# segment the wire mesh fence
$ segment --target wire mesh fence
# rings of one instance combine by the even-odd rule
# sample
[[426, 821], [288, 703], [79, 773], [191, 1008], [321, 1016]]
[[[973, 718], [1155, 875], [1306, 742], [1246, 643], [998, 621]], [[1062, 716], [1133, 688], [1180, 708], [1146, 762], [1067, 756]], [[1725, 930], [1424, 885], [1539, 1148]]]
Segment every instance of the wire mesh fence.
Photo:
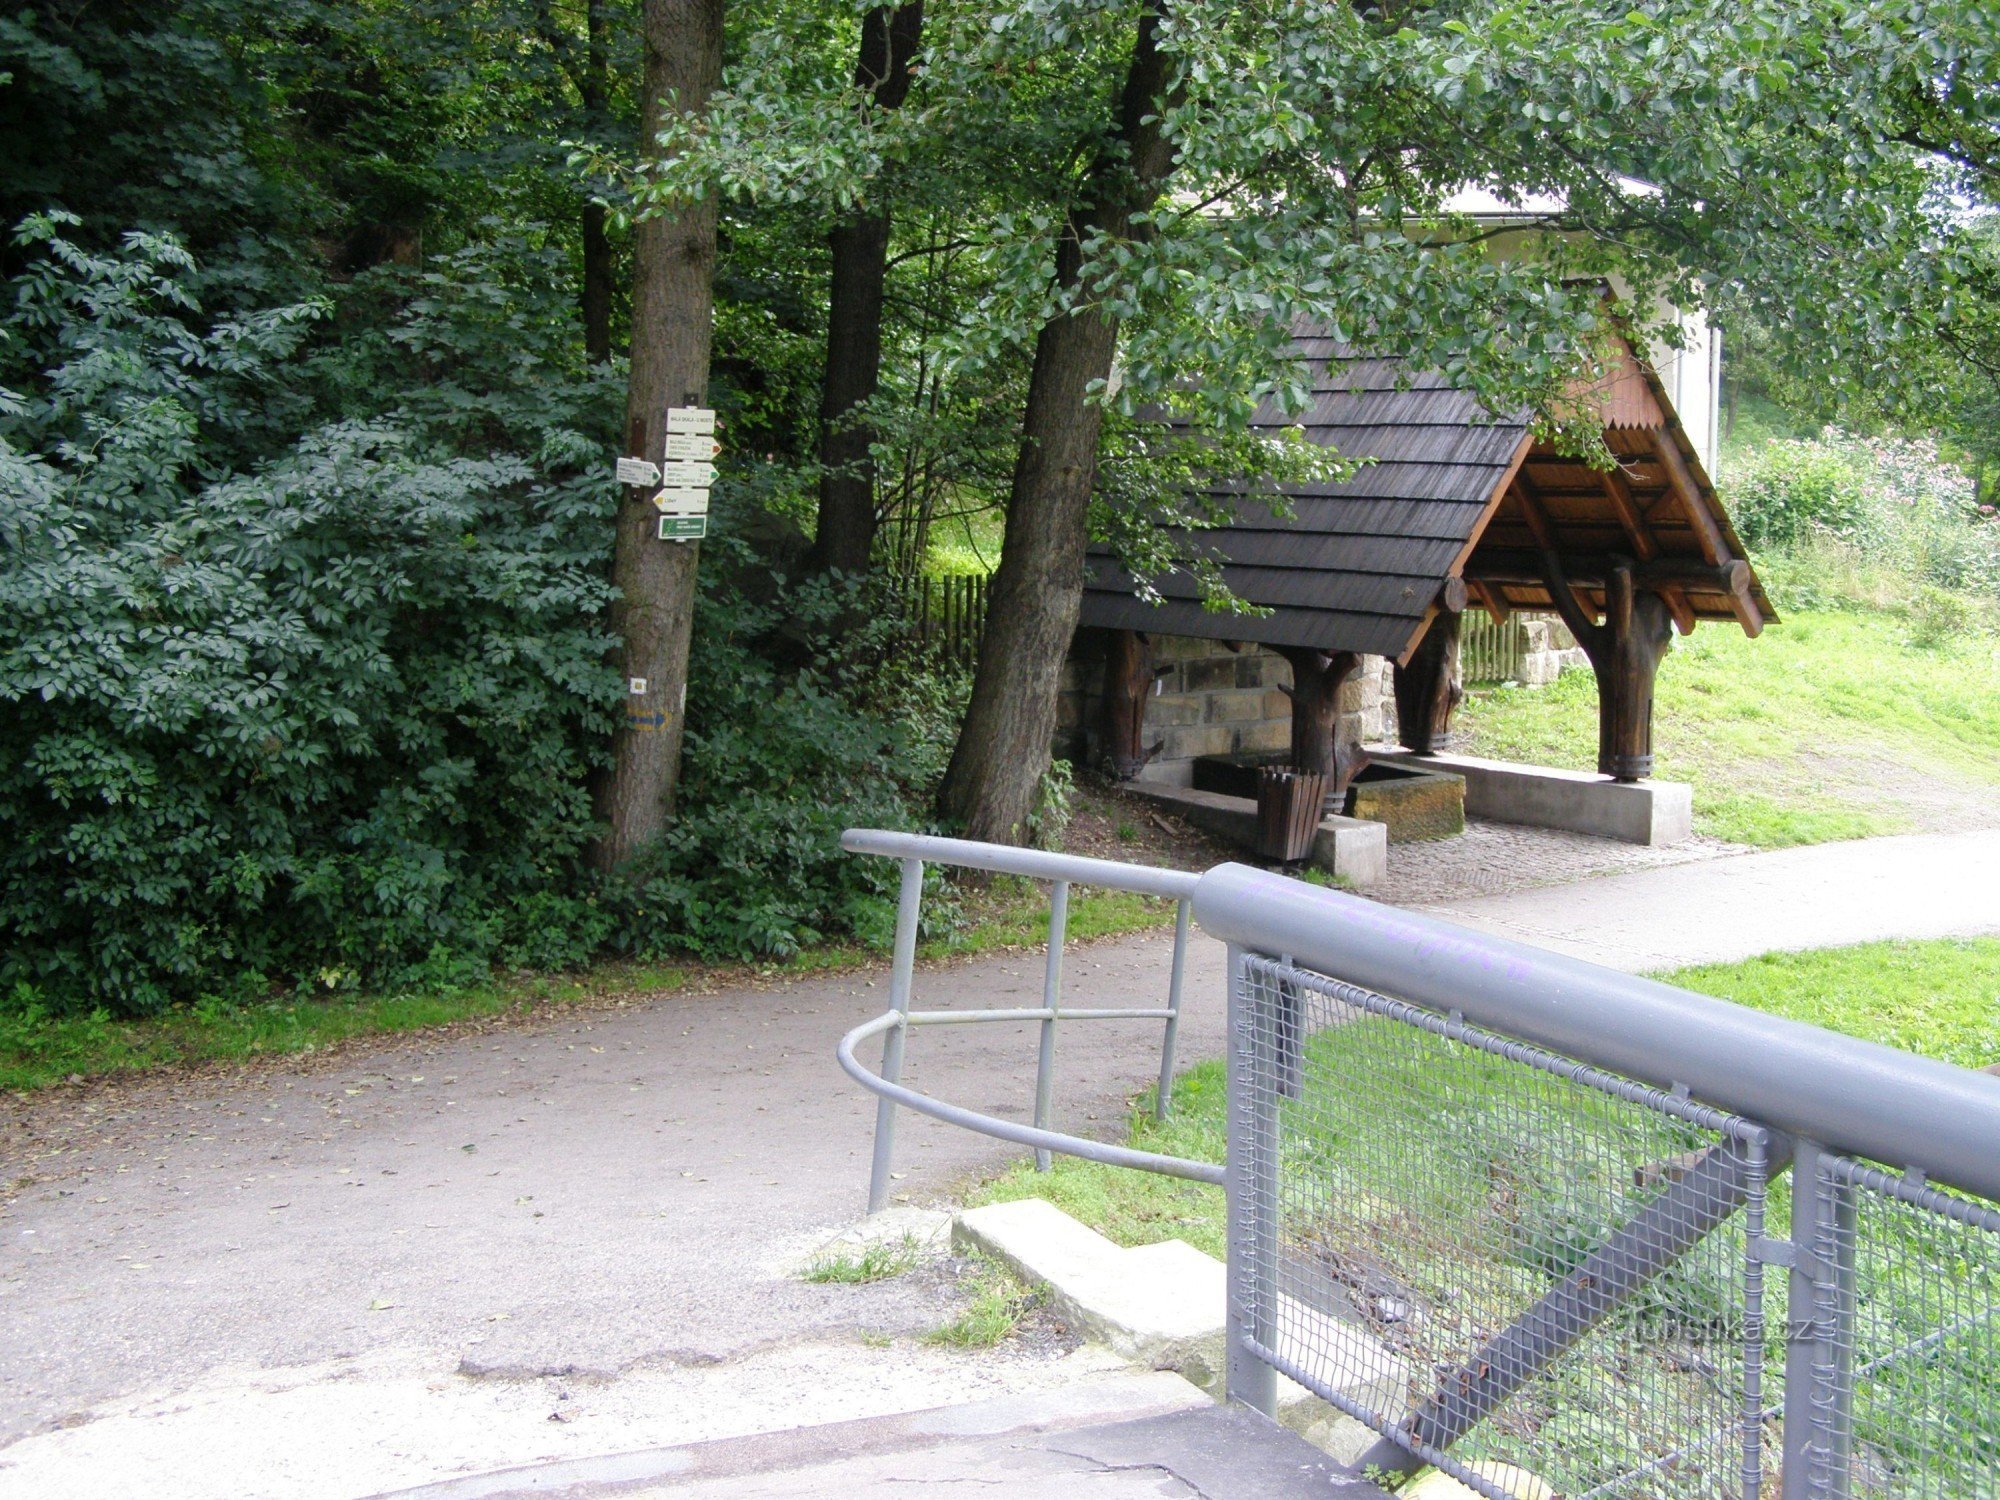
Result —
[[1753, 1253], [1764, 1232], [1767, 1134], [1756, 1125], [1276, 960], [1243, 957], [1237, 1043], [1243, 1088], [1231, 1127], [1247, 1133], [1246, 1331], [1259, 1356], [1485, 1496], [1754, 1497], [1765, 1473], [1763, 1266]]
[[1807, 1390], [1787, 1402], [1786, 1421], [1808, 1423], [1807, 1441], [1795, 1449], [1809, 1468], [1805, 1493], [1865, 1500], [1992, 1500], [2000, 1495], [2000, 1214], [1988, 1205], [1844, 1157], [1819, 1156], [1813, 1178], [1822, 1206], [1809, 1264], [1815, 1304], [1791, 1315], [1810, 1319], [1816, 1336]]

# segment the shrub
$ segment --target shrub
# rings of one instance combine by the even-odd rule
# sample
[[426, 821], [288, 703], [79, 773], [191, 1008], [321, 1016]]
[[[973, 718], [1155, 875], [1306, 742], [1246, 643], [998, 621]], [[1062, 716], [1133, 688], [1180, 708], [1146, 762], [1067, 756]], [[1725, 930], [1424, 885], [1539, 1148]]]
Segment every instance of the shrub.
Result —
[[1859, 531], [1867, 508], [1863, 478], [1845, 453], [1821, 441], [1779, 439], [1760, 449], [1742, 474], [1731, 478], [1727, 492], [1731, 515], [1744, 542], [1752, 548], [1776, 548], [1798, 543], [1816, 532], [1851, 538]]
[[[471, 256], [402, 286], [409, 299], [366, 358], [349, 350], [337, 366], [316, 359], [310, 337], [324, 304], [208, 317], [185, 289], [191, 261], [172, 241], [134, 234], [115, 255], [86, 255], [44, 217], [18, 237], [35, 259], [14, 287], [22, 339], [9, 353], [0, 428], [0, 804], [0, 984], [28, 980], [56, 1002], [140, 1013], [214, 989], [248, 968], [295, 980], [450, 983], [540, 923], [591, 828], [585, 778], [618, 696], [604, 668], [602, 545], [593, 542], [614, 503], [580, 414], [605, 396], [557, 371], [517, 329], [504, 350], [464, 310], [531, 294], [534, 265]], [[389, 410], [370, 419], [341, 417], [342, 397]], [[440, 413], [478, 409], [473, 442]], [[272, 429], [278, 419], [306, 425], [287, 440]], [[419, 372], [414, 402], [394, 405]]]

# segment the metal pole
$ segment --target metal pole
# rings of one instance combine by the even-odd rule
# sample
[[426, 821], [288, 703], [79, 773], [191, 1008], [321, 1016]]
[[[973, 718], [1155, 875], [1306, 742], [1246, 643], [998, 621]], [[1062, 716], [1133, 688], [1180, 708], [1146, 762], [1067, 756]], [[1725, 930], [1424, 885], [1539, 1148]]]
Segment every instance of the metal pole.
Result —
[[[1051, 1014], [1041, 1022], [1034, 1123], [1038, 1129], [1050, 1129], [1053, 1101], [1053, 1073], [1055, 1054], [1057, 1018], [1059, 1014], [1063, 947], [1065, 939], [1069, 886], [1067, 880], [1058, 880], [1052, 885], [1043, 1008]], [[1037, 1172], [1049, 1172], [1052, 1160], [1050, 1151], [1039, 1149], [1034, 1153]]]
[[1190, 901], [1184, 898], [1178, 902], [1172, 963], [1155, 1114], [1157, 1120], [1164, 1120], [1170, 1112], [1178, 1026], [1182, 1002], [1185, 955], [1190, 925]]
[[1789, 1275], [1784, 1422], [1783, 1500], [1842, 1500], [1850, 1494], [1850, 1471], [1854, 1286], [1854, 1190], [1823, 1171], [1824, 1146], [1797, 1140], [1791, 1186], [1791, 1238], [1793, 1263]]
[[1273, 1283], [1264, 1247], [1271, 1228], [1265, 1214], [1275, 1214], [1275, 1139], [1277, 1108], [1275, 1092], [1259, 1083], [1258, 1072], [1268, 1029], [1244, 981], [1243, 952], [1232, 945], [1228, 952], [1226, 1212], [1227, 1222], [1226, 1319], [1226, 1398], [1275, 1417], [1276, 1411], [1276, 1371], [1248, 1346], [1252, 1339], [1268, 1347]]
[[[890, 986], [890, 1005], [900, 1022], [885, 1034], [881, 1077], [893, 1083], [900, 1082], [908, 1027], [902, 1019], [909, 1014], [924, 869], [921, 859], [907, 858], [903, 860]], [[879, 1098], [869, 1196], [869, 1213], [880, 1212], [888, 1202], [896, 1120], [896, 1104], [886, 1096]]]

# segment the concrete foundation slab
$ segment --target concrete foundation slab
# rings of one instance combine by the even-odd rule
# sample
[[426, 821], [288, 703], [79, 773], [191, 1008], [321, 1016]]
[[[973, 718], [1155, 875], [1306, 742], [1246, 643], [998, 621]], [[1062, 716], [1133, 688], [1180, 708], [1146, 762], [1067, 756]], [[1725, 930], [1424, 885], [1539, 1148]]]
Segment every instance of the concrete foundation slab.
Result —
[[1692, 836], [1692, 795], [1688, 784], [1656, 781], [1620, 784], [1598, 774], [1495, 761], [1448, 753], [1417, 756], [1393, 747], [1369, 746], [1371, 757], [1381, 763], [1448, 772], [1465, 778], [1465, 812], [1472, 817], [1568, 830], [1640, 845], [1662, 845], [1683, 842]]
[[[1331, 815], [1321, 820], [1309, 860], [1313, 866], [1340, 877], [1357, 889], [1379, 882], [1387, 873], [1387, 830], [1383, 824]], [[1136, 781], [1125, 784], [1126, 792], [1155, 803], [1194, 826], [1246, 848], [1254, 846], [1257, 824], [1255, 800], [1154, 782]]]

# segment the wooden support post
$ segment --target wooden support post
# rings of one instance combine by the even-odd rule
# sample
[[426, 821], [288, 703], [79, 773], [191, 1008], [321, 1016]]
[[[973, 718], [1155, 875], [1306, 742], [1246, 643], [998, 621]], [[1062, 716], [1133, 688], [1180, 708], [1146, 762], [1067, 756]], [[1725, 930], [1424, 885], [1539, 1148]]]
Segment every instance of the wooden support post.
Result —
[[1444, 747], [1451, 715], [1465, 695], [1461, 680], [1459, 639], [1462, 611], [1439, 607], [1407, 663], [1394, 664], [1393, 677], [1400, 744], [1415, 754], [1428, 755]]
[[1325, 775], [1328, 807], [1343, 806], [1348, 785], [1369, 758], [1357, 743], [1343, 742], [1338, 732], [1340, 690], [1359, 664], [1359, 655], [1351, 652], [1326, 653], [1313, 648], [1285, 647], [1279, 649], [1292, 668], [1293, 684], [1283, 689], [1291, 698], [1292, 714], [1291, 764], [1299, 770]]
[[1110, 631], [1101, 697], [1101, 728], [1103, 752], [1116, 779], [1131, 780], [1156, 754], [1160, 746], [1144, 747], [1144, 720], [1155, 679], [1150, 638], [1137, 630], [1122, 629]]
[[1598, 770], [1619, 782], [1635, 782], [1653, 774], [1651, 731], [1656, 675], [1672, 637], [1669, 606], [1658, 593], [1637, 589], [1630, 568], [1615, 569], [1607, 585], [1607, 620], [1594, 645], [1586, 646], [1597, 682], [1600, 711]]
[[1553, 530], [1536, 497], [1521, 485], [1516, 494], [1540, 553], [1544, 584], [1564, 620], [1591, 662], [1600, 698], [1598, 771], [1624, 783], [1641, 780], [1652, 773], [1651, 720], [1658, 663], [1668, 648], [1672, 633], [1668, 606], [1658, 593], [1638, 587], [1635, 562], [1610, 558], [1603, 583], [1607, 607], [1602, 625], [1580, 601], [1554, 542]]

